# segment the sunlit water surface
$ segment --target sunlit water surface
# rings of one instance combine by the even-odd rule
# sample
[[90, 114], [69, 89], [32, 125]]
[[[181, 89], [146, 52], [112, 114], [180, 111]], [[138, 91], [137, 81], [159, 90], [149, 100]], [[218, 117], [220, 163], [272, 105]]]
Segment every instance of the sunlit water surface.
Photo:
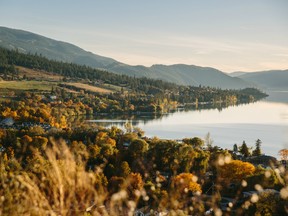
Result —
[[[288, 148], [288, 91], [282, 91], [280, 92], [269, 92], [269, 97], [264, 100], [259, 102], [228, 107], [220, 111], [216, 109], [202, 110], [196, 110], [177, 112], [166, 115], [162, 118], [156, 119], [143, 120], [143, 116], [138, 118], [137, 116], [132, 120], [132, 124], [135, 125], [145, 131], [146, 136], [151, 137], [156, 136], [160, 138], [173, 139], [181, 139], [187, 137], [199, 137], [204, 138], [209, 131], [214, 144], [223, 148], [231, 149], [235, 143], [240, 145], [244, 141], [251, 147], [255, 145], [255, 141], [259, 138], [262, 142], [262, 149], [265, 154], [277, 157], [278, 151], [283, 148]], [[115, 125], [123, 128], [123, 124], [128, 119], [108, 119], [100, 119], [95, 122], [101, 123], [105, 122], [107, 126]]]

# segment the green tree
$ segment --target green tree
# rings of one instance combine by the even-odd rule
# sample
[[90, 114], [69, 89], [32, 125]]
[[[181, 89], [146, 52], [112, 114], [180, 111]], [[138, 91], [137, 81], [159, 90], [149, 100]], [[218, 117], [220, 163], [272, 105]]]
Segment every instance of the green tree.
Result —
[[129, 152], [129, 153], [133, 159], [137, 159], [142, 157], [148, 150], [148, 145], [146, 141], [141, 139], [134, 139], [129, 146], [128, 150]]
[[126, 178], [131, 172], [130, 166], [129, 165], [127, 161], [123, 161], [121, 164], [119, 171], [119, 176]]
[[204, 141], [200, 138], [199, 137], [195, 137], [193, 138], [184, 138], [182, 141], [187, 144], [192, 145], [194, 148], [201, 147], [204, 145]]
[[237, 144], [234, 144], [233, 146], [233, 150], [236, 154], [238, 152], [238, 148]]
[[259, 139], [257, 139], [255, 144], [256, 148], [255, 149], [252, 153], [253, 156], [260, 156], [262, 154], [261, 151], [261, 145], [262, 141]]
[[258, 196], [258, 201], [248, 209], [247, 213], [250, 215], [261, 216], [283, 215], [287, 215], [287, 211], [285, 211], [285, 207], [287, 207], [287, 200], [285, 205], [285, 200], [282, 200], [278, 194], [271, 190], [272, 191], [267, 191], [261, 192]]
[[240, 148], [240, 153], [245, 157], [251, 156], [250, 155], [250, 154], [249, 150], [245, 141], [244, 140]]

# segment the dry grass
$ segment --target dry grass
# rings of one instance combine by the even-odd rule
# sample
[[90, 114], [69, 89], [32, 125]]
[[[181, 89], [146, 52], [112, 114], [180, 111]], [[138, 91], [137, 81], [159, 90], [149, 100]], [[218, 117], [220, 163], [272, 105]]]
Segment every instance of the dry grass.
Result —
[[0, 81], [0, 89], [4, 89], [19, 90], [36, 90], [34, 89], [45, 91], [50, 91], [53, 85], [56, 86], [56, 83], [52, 83], [47, 81]]
[[27, 78], [40, 79], [54, 81], [59, 81], [63, 79], [63, 76], [50, 72], [43, 71], [31, 69], [19, 66], [16, 66], [17, 70], [18, 68], [19, 74], [20, 76], [24, 76], [24, 74]]
[[[107, 215], [103, 209], [98, 211], [97, 208], [102, 205], [106, 195], [105, 191], [99, 188], [97, 173], [85, 171], [85, 164], [75, 160], [73, 155], [68, 148], [63, 142], [54, 142], [53, 147], [46, 150], [45, 157], [38, 155], [32, 160], [35, 160], [34, 167], [30, 167], [32, 173], [22, 172], [18, 174], [11, 174], [5, 171], [2, 163], [0, 163], [1, 167], [1, 173], [0, 173], [2, 188], [5, 191], [0, 200], [0, 215], [63, 215], [84, 215], [88, 207], [93, 206], [93, 215]], [[98, 188], [96, 189], [97, 184]]]
[[98, 87], [89, 85], [88, 84], [80, 83], [64, 83], [67, 85], [73, 86], [79, 88], [90, 91], [95, 92], [101, 93], [108, 94], [113, 92], [114, 91], [103, 88]]

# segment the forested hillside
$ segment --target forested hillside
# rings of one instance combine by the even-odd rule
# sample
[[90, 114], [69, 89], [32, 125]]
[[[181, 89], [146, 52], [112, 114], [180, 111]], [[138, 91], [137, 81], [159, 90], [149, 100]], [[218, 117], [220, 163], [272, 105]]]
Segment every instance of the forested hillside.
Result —
[[193, 87], [181, 86], [163, 81], [144, 78], [135, 78], [123, 75], [118, 75], [101, 70], [91, 68], [86, 66], [82, 66], [70, 63], [71, 64], [49, 60], [44, 57], [32, 54], [25, 54], [15, 51], [8, 50], [1, 48], [1, 53], [0, 57], [2, 66], [1, 65], [3, 76], [7, 76], [7, 73], [11, 72], [12, 74], [17, 72], [13, 65], [23, 66], [24, 67], [42, 70], [61, 75], [65, 77], [74, 79], [77, 78], [92, 82], [102, 82], [127, 88], [134, 93], [143, 93], [146, 95], [152, 95], [157, 98], [163, 98], [184, 103], [189, 103], [197, 101], [200, 102], [223, 101], [230, 97], [235, 97], [239, 102], [247, 101], [247, 99], [252, 97], [256, 100], [264, 96], [264, 94], [256, 90], [247, 91], [249, 90], [224, 90], [206, 87]]
[[142, 65], [134, 66], [129, 65], [117, 61], [113, 59], [93, 54], [82, 49], [72, 44], [54, 40], [30, 32], [0, 27], [0, 46], [8, 49], [17, 50], [22, 53], [40, 54], [48, 59], [89, 66], [89, 67], [107, 70], [114, 73], [127, 75], [133, 77], [144, 77], [162, 80], [182, 85], [195, 86], [200, 86], [198, 85], [227, 89], [239, 89], [247, 87], [251, 87], [251, 84], [238, 78], [231, 77], [220, 71], [213, 68], [190, 65], [183, 65], [179, 64], [171, 65], [154, 65], [150, 67], [140, 66]]

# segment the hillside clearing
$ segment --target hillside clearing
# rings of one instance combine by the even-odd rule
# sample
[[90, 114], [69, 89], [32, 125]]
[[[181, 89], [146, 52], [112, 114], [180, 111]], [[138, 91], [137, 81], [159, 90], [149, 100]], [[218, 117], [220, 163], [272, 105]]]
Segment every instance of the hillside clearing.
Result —
[[90, 91], [95, 92], [102, 93], [106, 94], [113, 93], [113, 91], [108, 89], [98, 87], [90, 85], [83, 83], [64, 83], [67, 85], [73, 86], [79, 88]]
[[63, 79], [63, 76], [50, 72], [43, 71], [39, 70], [31, 69], [19, 66], [16, 66], [16, 67], [18, 70], [20, 76], [24, 76], [24, 75], [28, 78], [36, 79], [40, 80], [44, 80], [59, 81]]
[[20, 90], [36, 90], [47, 91], [51, 91], [52, 86], [56, 86], [58, 84], [46, 81], [0, 81], [0, 89]]

